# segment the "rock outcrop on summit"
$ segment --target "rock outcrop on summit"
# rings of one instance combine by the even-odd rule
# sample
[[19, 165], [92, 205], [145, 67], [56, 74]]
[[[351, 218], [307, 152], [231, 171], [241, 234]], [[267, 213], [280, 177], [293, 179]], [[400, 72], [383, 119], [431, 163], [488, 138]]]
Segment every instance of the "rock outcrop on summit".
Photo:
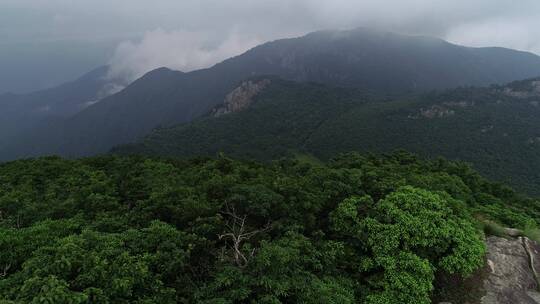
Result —
[[540, 246], [536, 243], [525, 237], [509, 238], [505, 238], [490, 236], [486, 241], [488, 250], [487, 261], [489, 274], [484, 282], [484, 287], [486, 291], [486, 295], [481, 299], [481, 304], [508, 304], [512, 303], [533, 304], [540, 303], [540, 296], [538, 279], [537, 275], [540, 269], [538, 262], [540, 258]]

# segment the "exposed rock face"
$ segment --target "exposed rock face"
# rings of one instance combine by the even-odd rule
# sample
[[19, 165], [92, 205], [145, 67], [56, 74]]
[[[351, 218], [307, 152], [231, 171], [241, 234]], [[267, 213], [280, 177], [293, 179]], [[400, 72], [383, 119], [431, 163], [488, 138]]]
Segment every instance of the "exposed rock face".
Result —
[[425, 109], [424, 108], [420, 109], [419, 113], [414, 115], [409, 115], [408, 118], [411, 119], [428, 118], [426, 119], [442, 118], [455, 115], [455, 111], [451, 109], [442, 106], [436, 105], [434, 105], [429, 108]]
[[426, 119], [442, 118], [452, 116], [456, 114], [456, 110], [473, 107], [477, 104], [473, 101], [469, 101], [464, 100], [460, 101], [452, 101], [444, 102], [441, 104], [436, 105], [432, 105], [427, 108], [421, 108], [418, 112], [414, 114], [410, 114], [407, 118], [412, 119], [428, 118]]
[[454, 107], [465, 108], [475, 106], [475, 102], [473, 101], [455, 101], [453, 102], [444, 102], [443, 104], [447, 106]]
[[529, 138], [527, 141], [528, 144], [531, 145], [536, 144], [540, 144], [540, 137], [536, 137], [532, 138]]
[[503, 93], [509, 96], [517, 98], [524, 98], [535, 97], [540, 96], [540, 80], [533, 80], [528, 84], [528, 88], [526, 89], [522, 89], [516, 90], [508, 87], [503, 90]]
[[486, 133], [493, 130], [494, 128], [494, 126], [493, 125], [489, 125], [484, 127], [480, 130], [481, 132], [482, 133]]
[[223, 105], [220, 106], [214, 109], [212, 114], [216, 117], [226, 114], [241, 111], [247, 108], [252, 102], [254, 97], [258, 94], [272, 82], [266, 78], [262, 80], [256, 81], [248, 80], [250, 81], [245, 81], [238, 87], [228, 94], [225, 98]]
[[538, 288], [537, 274], [540, 270], [540, 265], [538, 265], [538, 259], [540, 259], [540, 247], [535, 243], [526, 238], [522, 237], [509, 239], [497, 237], [490, 237], [486, 240], [488, 249], [487, 260], [490, 272], [484, 283], [486, 294], [481, 301], [482, 304], [509, 304], [513, 303], [534, 304], [540, 303], [540, 295]]
[[518, 229], [512, 228], [504, 228], [504, 233], [508, 236], [512, 237], [516, 237], [523, 236], [523, 231]]

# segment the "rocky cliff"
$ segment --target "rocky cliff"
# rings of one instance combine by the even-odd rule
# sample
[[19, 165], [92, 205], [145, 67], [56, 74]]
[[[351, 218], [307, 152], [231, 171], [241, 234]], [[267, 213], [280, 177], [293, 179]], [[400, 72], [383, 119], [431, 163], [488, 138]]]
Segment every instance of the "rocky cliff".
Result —
[[226, 114], [241, 111], [247, 108], [253, 102], [253, 98], [258, 94], [272, 82], [268, 79], [263, 79], [256, 81], [250, 80], [242, 82], [240, 86], [234, 89], [233, 91], [226, 95], [225, 99], [222, 105], [219, 106], [212, 111], [213, 116], [217, 117]]
[[489, 272], [487, 278], [484, 282], [484, 287], [486, 291], [486, 295], [481, 299], [481, 304], [505, 304], [514, 303], [535, 304], [540, 303], [540, 298], [538, 276], [540, 269], [540, 246], [536, 243], [525, 237], [510, 238], [490, 237], [486, 241], [488, 250], [487, 259], [487, 263]]
[[505, 236], [487, 236], [486, 241], [487, 252], [485, 268], [479, 270], [472, 276], [461, 280], [454, 278], [444, 278], [437, 287], [445, 295], [434, 298], [434, 303], [443, 304], [540, 304], [540, 283], [539, 279], [540, 267], [540, 245], [524, 236], [521, 230], [507, 228], [504, 232]]

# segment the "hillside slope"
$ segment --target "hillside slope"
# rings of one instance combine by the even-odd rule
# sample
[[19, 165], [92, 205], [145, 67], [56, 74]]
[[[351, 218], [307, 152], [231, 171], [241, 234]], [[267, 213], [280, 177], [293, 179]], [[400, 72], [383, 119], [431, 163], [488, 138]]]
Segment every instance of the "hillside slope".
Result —
[[181, 156], [214, 155], [220, 151], [232, 156], [260, 159], [269, 159], [296, 153], [307, 153], [326, 159], [338, 152], [356, 151], [387, 152], [397, 149], [403, 149], [431, 157], [442, 156], [469, 162], [484, 175], [509, 184], [533, 194], [540, 194], [540, 81], [532, 80], [517, 82], [504, 86], [454, 89], [443, 92], [385, 100], [368, 95], [357, 90], [332, 88], [313, 84], [300, 84], [273, 79], [272, 84], [255, 97], [253, 103], [245, 110], [216, 117], [210, 116], [197, 120], [190, 124], [182, 124], [174, 127], [157, 129], [139, 143], [116, 148], [117, 153], [138, 153]]
[[5, 150], [0, 150], [0, 159], [6, 159], [47, 154], [59, 154], [69, 156], [89, 155], [104, 152], [115, 145], [131, 142], [145, 135], [159, 125], [166, 126], [190, 121], [207, 113], [244, 79], [258, 75], [276, 75], [285, 79], [297, 81], [310, 81], [337, 86], [351, 87], [388, 92], [419, 91], [454, 87], [462, 85], [482, 85], [512, 81], [540, 75], [540, 57], [533, 54], [500, 48], [469, 48], [452, 44], [435, 38], [408, 36], [362, 29], [347, 31], [325, 31], [312, 33], [299, 38], [279, 40], [261, 45], [239, 56], [227, 60], [211, 68], [185, 73], [162, 69], [151, 72], [124, 90], [90, 107], [73, 117], [59, 122], [45, 124], [35, 128]]
[[118, 90], [116, 80], [112, 80], [107, 77], [108, 70], [108, 66], [102, 66], [91, 71], [71, 82], [55, 87], [48, 89], [25, 94], [6, 94], [0, 95], [0, 147], [2, 143], [7, 144], [11, 140], [38, 125], [44, 120], [66, 118], [71, 116], [83, 110], [100, 99], [115, 92], [114, 89]]

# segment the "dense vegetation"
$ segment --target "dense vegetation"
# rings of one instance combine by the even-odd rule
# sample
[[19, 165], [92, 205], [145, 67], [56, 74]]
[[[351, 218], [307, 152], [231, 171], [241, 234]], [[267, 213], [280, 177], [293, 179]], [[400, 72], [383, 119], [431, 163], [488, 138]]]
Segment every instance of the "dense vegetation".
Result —
[[386, 153], [400, 148], [429, 157], [442, 156], [471, 163], [482, 174], [534, 195], [540, 195], [540, 82], [531, 80], [513, 83], [506, 86], [495, 86], [484, 88], [460, 88], [438, 93], [401, 97], [391, 96], [383, 98], [350, 89], [338, 89], [312, 84], [301, 84], [273, 80], [273, 84], [259, 95], [253, 105], [245, 111], [222, 116], [218, 118], [207, 117], [191, 123], [169, 128], [157, 129], [140, 143], [117, 148], [116, 153], [140, 153], [189, 157], [201, 155], [215, 156], [218, 152], [224, 152], [228, 155], [265, 160], [297, 153], [308, 153], [322, 159], [328, 159], [337, 153], [352, 151], [381, 152]]
[[369, 303], [430, 303], [435, 277], [442, 275], [467, 276], [483, 265], [484, 248], [480, 223], [490, 220], [514, 227], [531, 227], [540, 221], [540, 203], [521, 197], [507, 187], [488, 182], [466, 165], [443, 160], [423, 161], [408, 153], [399, 152], [379, 157], [355, 154], [342, 155], [326, 163], [319, 163], [307, 157], [263, 163], [236, 161], [223, 157], [185, 161], [113, 156], [76, 160], [49, 158], [16, 161], [0, 165], [0, 303]]

